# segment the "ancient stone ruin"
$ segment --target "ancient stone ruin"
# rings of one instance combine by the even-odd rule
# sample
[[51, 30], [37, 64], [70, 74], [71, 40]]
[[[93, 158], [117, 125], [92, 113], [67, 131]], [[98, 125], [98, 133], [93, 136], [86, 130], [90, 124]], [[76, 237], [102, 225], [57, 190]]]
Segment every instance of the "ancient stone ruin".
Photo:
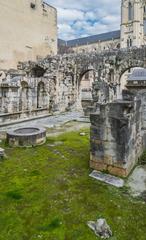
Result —
[[[122, 95], [122, 75], [129, 69], [137, 67], [145, 68], [146, 62], [146, 47], [130, 49], [110, 51], [99, 54], [95, 52], [89, 53], [60, 55], [53, 57], [47, 57], [36, 62], [22, 62], [18, 64], [17, 70], [1, 70], [0, 75], [0, 104], [1, 108], [0, 121], [0, 125], [9, 124], [9, 121], [14, 122], [27, 119], [47, 116], [51, 114], [74, 110], [84, 110], [86, 115], [90, 115], [91, 123], [91, 153], [90, 166], [97, 170], [106, 170], [113, 174], [118, 175], [127, 176], [137, 161], [146, 143], [145, 137], [146, 121], [146, 114], [145, 110], [146, 100], [146, 92], [144, 88], [139, 90], [134, 94], [127, 92]], [[85, 80], [86, 76], [90, 71], [92, 78], [88, 84]], [[84, 100], [82, 98], [83, 88], [86, 96]], [[84, 86], [83, 82], [86, 82]]]

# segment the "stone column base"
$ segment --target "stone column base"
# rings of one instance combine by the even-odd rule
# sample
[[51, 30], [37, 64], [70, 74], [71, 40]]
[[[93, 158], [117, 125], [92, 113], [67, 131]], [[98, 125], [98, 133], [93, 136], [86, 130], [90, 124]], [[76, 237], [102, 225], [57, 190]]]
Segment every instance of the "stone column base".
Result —
[[104, 164], [106, 163], [98, 162], [90, 161], [90, 167], [94, 169], [94, 170], [101, 171], [105, 171], [110, 172], [108, 173], [116, 176], [125, 177], [127, 177], [128, 176], [132, 169], [132, 168], [127, 169], [125, 168], [115, 166]]

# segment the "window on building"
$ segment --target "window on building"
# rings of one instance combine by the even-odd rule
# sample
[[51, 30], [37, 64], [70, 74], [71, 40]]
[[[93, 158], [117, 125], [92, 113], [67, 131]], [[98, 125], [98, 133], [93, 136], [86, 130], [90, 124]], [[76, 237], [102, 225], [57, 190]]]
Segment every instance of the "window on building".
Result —
[[86, 72], [85, 75], [85, 80], [88, 80], [89, 78], [89, 72]]
[[144, 19], [144, 35], [146, 35], [146, 19]]
[[133, 20], [133, 7], [131, 2], [129, 2], [128, 5], [128, 19], [129, 21]]
[[33, 10], [34, 9], [36, 8], [36, 4], [32, 2], [31, 1], [30, 6]]
[[120, 49], [120, 43], [118, 43], [116, 47], [118, 49]]
[[6, 89], [2, 89], [2, 97], [6, 98], [7, 96], [7, 90]]
[[127, 46], [129, 49], [129, 39], [127, 39]]
[[129, 40], [129, 44], [130, 46], [128, 47], [132, 47], [132, 39]]
[[127, 45], [128, 49], [130, 47], [132, 47], [132, 39], [130, 38], [131, 39], [127, 39]]

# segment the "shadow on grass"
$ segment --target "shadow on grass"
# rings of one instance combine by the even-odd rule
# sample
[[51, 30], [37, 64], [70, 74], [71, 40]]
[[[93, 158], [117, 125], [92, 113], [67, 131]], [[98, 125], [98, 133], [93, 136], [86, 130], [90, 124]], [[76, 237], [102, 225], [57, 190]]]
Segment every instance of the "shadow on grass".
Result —
[[19, 190], [14, 190], [7, 192], [6, 195], [8, 198], [15, 200], [21, 200], [23, 197]]
[[53, 219], [51, 223], [41, 226], [37, 227], [37, 230], [44, 232], [52, 231], [60, 227], [61, 226], [61, 222], [59, 218], [54, 218], [56, 219]]

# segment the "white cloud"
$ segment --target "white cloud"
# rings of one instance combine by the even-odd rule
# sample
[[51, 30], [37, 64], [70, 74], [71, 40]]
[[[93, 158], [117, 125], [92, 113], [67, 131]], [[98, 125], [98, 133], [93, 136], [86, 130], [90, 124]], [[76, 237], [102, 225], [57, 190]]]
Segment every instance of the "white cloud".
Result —
[[82, 20], [84, 20], [84, 12], [76, 9], [68, 9], [58, 8], [58, 17], [59, 23], [63, 23], [75, 21]]
[[58, 33], [60, 38], [65, 39], [71, 39], [86, 36], [102, 33], [107, 31], [111, 31], [116, 30], [120, 28], [120, 0], [91, 0], [93, 1], [85, 0], [45, 0], [46, 1], [50, 4], [56, 7], [58, 11]]

